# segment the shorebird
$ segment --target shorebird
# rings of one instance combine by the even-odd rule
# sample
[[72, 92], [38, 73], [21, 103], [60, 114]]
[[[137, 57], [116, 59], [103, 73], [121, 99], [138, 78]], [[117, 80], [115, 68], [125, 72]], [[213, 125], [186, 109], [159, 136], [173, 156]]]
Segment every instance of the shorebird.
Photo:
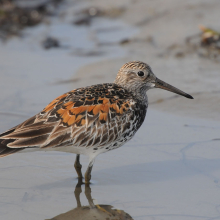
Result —
[[91, 179], [91, 173], [95, 158], [100, 154], [120, 147], [133, 137], [144, 121], [148, 105], [147, 90], [154, 88], [159, 88], [167, 90], [193, 100], [192, 96], [172, 86], [157, 78], [152, 71], [149, 65], [143, 62], [137, 61], [133, 61], [125, 64], [121, 67], [113, 83], [100, 84], [73, 90], [58, 97], [49, 104], [39, 113], [20, 124], [1, 134], [0, 135], [0, 158], [20, 151], [40, 150], [49, 151], [51, 150], [69, 152], [77, 154], [74, 166], [79, 178], [83, 177], [81, 170], [80, 157], [80, 153], [89, 156], [89, 164], [85, 174], [85, 183], [89, 183]]

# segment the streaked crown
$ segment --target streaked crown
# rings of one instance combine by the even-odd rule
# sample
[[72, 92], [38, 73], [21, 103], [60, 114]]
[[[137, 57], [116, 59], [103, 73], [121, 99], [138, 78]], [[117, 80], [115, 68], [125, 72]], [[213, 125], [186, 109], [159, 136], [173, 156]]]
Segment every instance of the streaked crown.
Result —
[[115, 82], [117, 84], [123, 87], [137, 96], [141, 99], [146, 99], [146, 90], [150, 88], [150, 84], [148, 84], [148, 80], [155, 78], [156, 78], [152, 72], [150, 67], [146, 63], [139, 61], [133, 61], [131, 62], [125, 63], [120, 69], [116, 77]]
[[148, 66], [146, 63], [139, 61], [131, 61], [127, 63], [126, 63], [121, 67], [119, 71], [123, 71], [127, 69], [134, 70], [138, 69], [142, 70], [147, 69], [149, 68], [150, 70], [149, 64]]
[[190, 99], [194, 98], [190, 95], [159, 79], [155, 76], [150, 67], [146, 63], [138, 61], [132, 61], [134, 62], [129, 62], [123, 65], [120, 69], [116, 77], [115, 82], [117, 84], [131, 92], [137, 98], [147, 102], [147, 100], [146, 91], [152, 88], [159, 88], [170, 91]]

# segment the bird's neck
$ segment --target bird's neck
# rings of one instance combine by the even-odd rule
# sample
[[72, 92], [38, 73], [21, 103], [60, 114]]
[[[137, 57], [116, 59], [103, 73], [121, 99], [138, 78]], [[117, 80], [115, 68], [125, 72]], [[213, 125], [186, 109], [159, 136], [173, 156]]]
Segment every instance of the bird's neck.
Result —
[[120, 85], [120, 83], [115, 83], [119, 86], [125, 89], [130, 93], [131, 93], [134, 98], [137, 99], [142, 102], [142, 103], [147, 105], [148, 103], [148, 98], [146, 92], [147, 91], [146, 87], [139, 87], [138, 85], [136, 86], [132, 85], [134, 86], [123, 84], [124, 85]]
[[144, 104], [148, 105], [148, 99], [146, 91], [147, 91], [146, 88], [138, 88], [135, 90], [130, 91], [133, 95], [134, 93], [135, 98], [136, 98], [142, 102]]

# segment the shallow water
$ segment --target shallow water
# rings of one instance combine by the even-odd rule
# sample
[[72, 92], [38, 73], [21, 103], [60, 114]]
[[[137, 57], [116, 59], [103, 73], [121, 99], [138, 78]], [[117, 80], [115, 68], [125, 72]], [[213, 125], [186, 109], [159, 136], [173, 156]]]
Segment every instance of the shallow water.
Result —
[[[91, 194], [95, 205], [109, 205], [118, 210], [122, 210], [136, 220], [153, 219], [216, 219], [220, 218], [218, 210], [220, 193], [219, 186], [220, 167], [219, 150], [219, 123], [175, 116], [155, 111], [149, 110], [147, 117], [142, 127], [133, 140], [120, 148], [97, 157], [92, 174]], [[0, 159], [1, 180], [0, 185], [0, 215], [2, 219], [50, 219], [63, 213], [58, 219], [67, 220], [69, 215], [75, 215], [74, 209], [78, 206], [74, 195], [75, 187], [77, 183], [76, 174], [74, 168], [75, 155], [57, 152], [36, 152], [34, 153], [21, 153]], [[89, 206], [86, 197], [82, 191], [80, 198], [83, 206]], [[83, 172], [85, 170], [88, 162], [86, 157], [82, 157]], [[12, 116], [1, 116], [1, 121], [8, 121]], [[98, 208], [98, 212], [104, 212]], [[84, 191], [84, 185], [81, 190]]]
[[[92, 174], [92, 183], [89, 188], [83, 185], [77, 187], [77, 177], [74, 167], [75, 155], [59, 152], [47, 152], [21, 153], [0, 159], [0, 219], [8, 220], [15, 219], [30, 220], [57, 219], [61, 220], [78, 219], [104, 219], [113, 217], [121, 219], [150, 220], [220, 219], [219, 209], [220, 205], [220, 186], [219, 182], [220, 168], [219, 148], [220, 140], [219, 134], [220, 126], [218, 122], [174, 115], [153, 110], [150, 105], [145, 122], [134, 138], [124, 146], [120, 148], [97, 157]], [[87, 64], [99, 61], [123, 56], [125, 52], [120, 46], [114, 43], [133, 35], [138, 30], [115, 20], [105, 19], [96, 19], [91, 27], [73, 27], [71, 20], [68, 16], [61, 21], [57, 18], [52, 18], [50, 25], [44, 24], [24, 30], [24, 38], [14, 38], [7, 42], [0, 44], [0, 67], [1, 73], [0, 90], [1, 94], [0, 99], [0, 133], [37, 113], [54, 98], [70, 89], [72, 76], [77, 69]], [[42, 39], [50, 35], [59, 39], [63, 48], [45, 51], [41, 46]], [[88, 163], [86, 157], [81, 157], [84, 173]], [[89, 208], [93, 201], [97, 208], [89, 209]], [[69, 8], [69, 16], [71, 13], [71, 8]]]

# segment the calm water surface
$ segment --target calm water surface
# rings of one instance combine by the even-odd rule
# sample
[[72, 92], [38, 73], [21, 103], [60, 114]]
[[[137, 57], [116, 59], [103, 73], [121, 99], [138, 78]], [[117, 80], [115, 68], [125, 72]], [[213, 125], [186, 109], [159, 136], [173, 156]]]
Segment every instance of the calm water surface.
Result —
[[[118, 219], [153, 220], [220, 219], [219, 209], [220, 205], [220, 156], [219, 123], [212, 121], [176, 116], [166, 113], [155, 111], [150, 108], [144, 124], [133, 139], [123, 147], [97, 157], [92, 174], [92, 184], [88, 186], [78, 184], [74, 167], [75, 155], [59, 152], [47, 152], [21, 153], [0, 159], [0, 219], [9, 220], [16, 219], [31, 220], [57, 219], [61, 220], [78, 219]], [[16, 125], [40, 111], [53, 99], [69, 90], [69, 84], [63, 83], [71, 79], [77, 69], [86, 64], [118, 56], [124, 55], [124, 51], [116, 45], [101, 47], [102, 56], [83, 56], [88, 52], [97, 50], [96, 43], [88, 37], [97, 29], [109, 27], [111, 34], [103, 32], [97, 34], [99, 41], [116, 42], [137, 32], [134, 29], [122, 24], [107, 20], [102, 21], [98, 20], [89, 29], [83, 28], [74, 29], [70, 23], [63, 24], [55, 18], [49, 27], [45, 24], [25, 30], [26, 38], [14, 38], [6, 43], [0, 43], [0, 68], [1, 72], [0, 89], [0, 133]], [[62, 40], [69, 46], [65, 49], [44, 51], [40, 46], [41, 40], [50, 33]], [[86, 157], [82, 157], [82, 164], [84, 173], [88, 162]], [[81, 51], [80, 56], [77, 51]]]

